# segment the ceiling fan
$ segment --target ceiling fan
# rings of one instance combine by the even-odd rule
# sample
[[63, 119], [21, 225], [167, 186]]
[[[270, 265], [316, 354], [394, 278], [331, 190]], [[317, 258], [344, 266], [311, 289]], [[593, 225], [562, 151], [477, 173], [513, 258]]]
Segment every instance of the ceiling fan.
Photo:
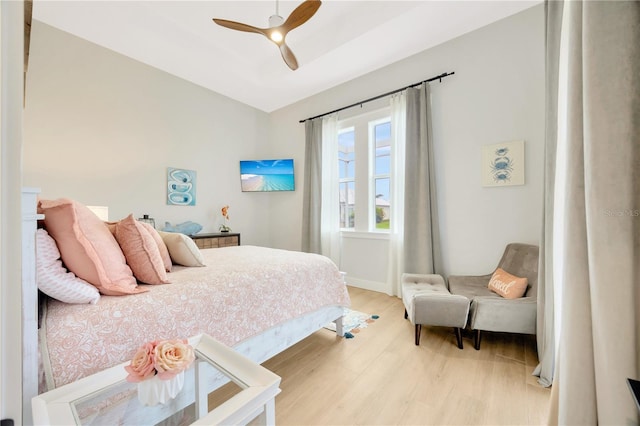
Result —
[[259, 28], [238, 22], [221, 19], [213, 18], [213, 21], [217, 24], [230, 29], [246, 32], [250, 32], [262, 34], [277, 45], [285, 62], [292, 70], [296, 70], [298, 67], [297, 59], [289, 47], [285, 44], [285, 38], [288, 32], [300, 26], [310, 19], [316, 12], [321, 4], [321, 0], [306, 0], [293, 11], [285, 21], [283, 17], [278, 14], [278, 0], [276, 0], [276, 13], [269, 17], [269, 28]]

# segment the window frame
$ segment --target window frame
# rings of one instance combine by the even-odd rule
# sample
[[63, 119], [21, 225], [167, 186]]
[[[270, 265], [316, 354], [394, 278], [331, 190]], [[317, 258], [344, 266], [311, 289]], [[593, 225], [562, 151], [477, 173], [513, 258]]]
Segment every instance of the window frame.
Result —
[[[390, 107], [384, 107], [373, 111], [345, 118], [338, 121], [337, 129], [338, 135], [351, 129], [354, 131], [354, 155], [355, 169], [354, 178], [338, 178], [338, 190], [340, 190], [340, 185], [347, 182], [354, 182], [354, 227], [339, 227], [342, 232], [362, 234], [366, 233], [389, 234], [389, 229], [376, 229], [375, 216], [375, 178], [380, 179], [381, 175], [374, 176], [375, 168], [375, 141], [372, 142], [371, 134], [375, 131], [375, 125], [391, 121]], [[393, 177], [390, 169], [388, 176], [382, 176], [390, 178], [390, 188]], [[394, 144], [392, 133], [389, 140], [390, 145]]]
[[390, 229], [378, 228], [376, 220], [376, 212], [377, 206], [376, 201], [377, 197], [376, 184], [377, 180], [382, 179], [389, 179], [389, 198], [391, 198], [391, 184], [392, 180], [391, 171], [391, 149], [393, 142], [393, 135], [390, 131], [388, 142], [389, 142], [389, 171], [386, 173], [377, 173], [377, 153], [376, 126], [387, 123], [391, 126], [391, 118], [390, 114], [378, 119], [369, 121], [369, 199], [369, 224], [370, 232], [379, 232], [388, 233]]
[[[356, 160], [357, 158], [355, 151], [355, 139], [354, 141], [354, 156], [353, 160], [354, 164], [354, 173], [352, 177], [340, 177], [340, 170], [338, 176], [338, 190], [340, 195], [340, 189], [343, 184], [346, 184], [345, 202], [346, 206], [344, 212], [347, 216], [343, 218], [343, 212], [340, 210], [340, 224], [344, 218], [344, 224], [350, 224], [349, 215], [350, 215], [349, 200], [349, 185], [351, 182], [354, 186], [354, 201], [355, 199], [355, 180], [356, 182], [355, 168], [358, 164]], [[338, 126], [338, 141], [341, 134], [347, 133], [351, 131], [355, 132], [355, 128], [351, 126], [342, 127]], [[341, 230], [350, 230], [355, 229], [355, 216], [354, 217], [354, 226], [350, 226], [340, 227]], [[348, 175], [348, 164], [345, 169], [345, 175]], [[338, 162], [342, 161], [340, 158], [340, 153], [338, 153]], [[340, 150], [340, 145], [338, 142], [338, 149]], [[353, 209], [355, 214], [355, 203]], [[342, 166], [340, 163], [338, 167]]]

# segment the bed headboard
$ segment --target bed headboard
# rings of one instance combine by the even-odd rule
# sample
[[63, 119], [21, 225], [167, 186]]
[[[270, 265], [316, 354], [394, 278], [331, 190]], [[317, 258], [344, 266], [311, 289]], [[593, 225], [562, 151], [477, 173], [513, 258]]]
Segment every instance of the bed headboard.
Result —
[[38, 354], [38, 292], [36, 280], [36, 260], [35, 237], [38, 220], [44, 216], [37, 214], [37, 198], [40, 190], [36, 188], [23, 188], [21, 201], [22, 207], [22, 335], [22, 424], [32, 424], [31, 399], [38, 394], [38, 373], [39, 369]]

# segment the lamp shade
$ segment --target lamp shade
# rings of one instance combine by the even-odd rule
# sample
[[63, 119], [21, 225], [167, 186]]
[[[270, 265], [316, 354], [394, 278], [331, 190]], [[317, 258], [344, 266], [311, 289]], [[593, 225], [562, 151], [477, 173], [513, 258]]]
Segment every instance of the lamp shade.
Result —
[[109, 210], [108, 206], [86, 206], [103, 221], [108, 221]]

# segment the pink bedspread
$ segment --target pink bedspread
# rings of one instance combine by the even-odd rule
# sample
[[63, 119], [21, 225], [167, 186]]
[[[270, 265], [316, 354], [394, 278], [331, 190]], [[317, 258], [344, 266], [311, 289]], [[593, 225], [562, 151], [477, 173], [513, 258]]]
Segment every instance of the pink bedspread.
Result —
[[229, 346], [233, 346], [276, 325], [330, 305], [349, 306], [350, 302], [346, 288], [335, 264], [325, 257], [311, 254], [251, 246], [239, 246], [202, 250], [207, 267], [175, 267], [169, 275], [171, 284], [149, 286], [150, 292], [127, 296], [102, 296], [97, 305], [76, 305], [50, 300], [41, 332], [44, 366], [50, 388], [60, 386], [131, 359], [136, 349], [146, 341], [169, 338], [186, 338], [205, 332]]

